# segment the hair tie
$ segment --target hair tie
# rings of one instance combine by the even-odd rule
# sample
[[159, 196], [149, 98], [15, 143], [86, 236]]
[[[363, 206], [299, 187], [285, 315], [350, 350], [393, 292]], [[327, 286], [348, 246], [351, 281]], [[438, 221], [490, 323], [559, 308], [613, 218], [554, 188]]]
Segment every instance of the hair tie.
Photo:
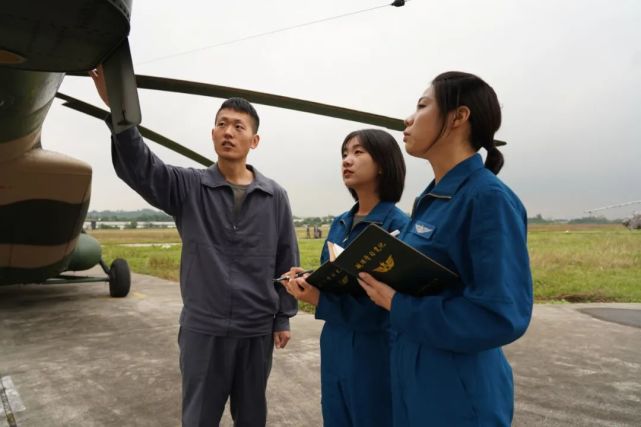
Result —
[[494, 139], [492, 142], [493, 147], [496, 148], [507, 145], [507, 143], [505, 141], [499, 140]]

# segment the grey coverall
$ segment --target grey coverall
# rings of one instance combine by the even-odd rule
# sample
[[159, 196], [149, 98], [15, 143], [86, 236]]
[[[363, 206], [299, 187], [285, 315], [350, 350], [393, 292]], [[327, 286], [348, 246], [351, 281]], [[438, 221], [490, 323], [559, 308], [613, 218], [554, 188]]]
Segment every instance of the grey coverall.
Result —
[[149, 150], [135, 127], [112, 136], [112, 159], [117, 175], [149, 203], [173, 216], [183, 244], [180, 271], [180, 288], [184, 306], [180, 318], [179, 342], [181, 353], [180, 364], [183, 377], [183, 425], [218, 425], [227, 397], [231, 396], [232, 415], [237, 426], [256, 426], [265, 424], [266, 416], [265, 388], [270, 369], [273, 344], [272, 332], [289, 330], [289, 318], [297, 313], [297, 301], [271, 280], [300, 263], [292, 216], [286, 192], [282, 187], [250, 166], [254, 176], [239, 212], [235, 216], [232, 189], [215, 165], [205, 169], [184, 168], [167, 165]]

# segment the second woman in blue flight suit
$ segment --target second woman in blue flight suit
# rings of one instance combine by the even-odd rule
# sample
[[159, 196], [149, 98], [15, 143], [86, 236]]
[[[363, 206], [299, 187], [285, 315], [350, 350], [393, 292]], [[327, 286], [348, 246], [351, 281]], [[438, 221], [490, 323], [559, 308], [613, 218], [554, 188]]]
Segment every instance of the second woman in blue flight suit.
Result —
[[[321, 379], [322, 409], [324, 425], [330, 427], [389, 427], [392, 423], [392, 408], [389, 363], [389, 316], [387, 311], [375, 305], [365, 294], [358, 296], [332, 294], [320, 291], [301, 278], [289, 281], [286, 286], [289, 292], [299, 299], [316, 306], [316, 317], [325, 321], [321, 336]], [[334, 218], [321, 254], [321, 264], [328, 259], [327, 241], [335, 243], [344, 248], [370, 223], [374, 223], [389, 231], [402, 230], [410, 218], [394, 205], [401, 198], [405, 176], [405, 164], [398, 144], [390, 134], [381, 130], [367, 129], [349, 133], [341, 146], [343, 181], [356, 201], [352, 209]]]
[[[526, 211], [519, 199], [496, 175], [503, 165], [503, 156], [495, 146], [494, 135], [501, 123], [501, 109], [495, 92], [487, 83], [475, 75], [459, 72], [448, 72], [437, 76], [418, 100], [416, 111], [407, 119], [404, 139], [407, 153], [429, 161], [435, 178], [416, 200], [410, 223], [399, 238], [459, 274], [461, 282], [452, 284], [436, 294], [419, 298], [397, 292], [362, 272], [362, 285], [374, 302], [390, 311], [390, 327], [398, 333], [392, 347], [391, 360], [395, 427], [470, 427], [511, 425], [514, 404], [512, 370], [500, 347], [518, 339], [526, 330], [532, 314], [532, 284], [526, 240]], [[485, 163], [477, 152], [481, 147], [488, 151]]]

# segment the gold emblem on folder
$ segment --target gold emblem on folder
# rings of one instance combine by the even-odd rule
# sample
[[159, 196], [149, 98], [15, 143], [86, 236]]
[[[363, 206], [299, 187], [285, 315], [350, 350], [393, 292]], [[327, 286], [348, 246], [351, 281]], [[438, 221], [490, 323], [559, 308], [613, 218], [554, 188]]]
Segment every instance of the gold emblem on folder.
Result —
[[395, 264], [392, 255], [390, 255], [386, 260], [380, 263], [378, 267], [374, 268], [373, 271], [383, 273], [385, 273], [389, 271], [394, 268]]

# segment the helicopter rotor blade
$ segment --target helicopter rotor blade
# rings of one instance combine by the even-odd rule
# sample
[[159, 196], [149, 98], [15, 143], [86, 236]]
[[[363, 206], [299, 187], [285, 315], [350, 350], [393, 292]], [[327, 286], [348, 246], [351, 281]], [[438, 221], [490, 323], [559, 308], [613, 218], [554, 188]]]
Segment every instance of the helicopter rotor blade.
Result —
[[[142, 136], [186, 157], [204, 166], [208, 167], [214, 163], [211, 160], [174, 141], [143, 126], [137, 126]], [[109, 112], [77, 99], [62, 93], [58, 92], [56, 97], [65, 101], [62, 106], [64, 106], [91, 116], [101, 120], [103, 120], [108, 116]]]
[[[143, 75], [136, 75], [137, 88], [178, 93], [198, 95], [225, 99], [233, 97], [242, 97], [253, 103], [338, 118], [383, 127], [394, 130], [401, 131], [405, 128], [403, 120], [399, 119], [365, 112], [326, 104], [262, 92], [253, 91], [231, 87], [190, 81]], [[85, 73], [72, 72], [67, 75], [86, 77]]]
[[[267, 93], [203, 83], [144, 75], [136, 75], [138, 88], [199, 95], [219, 98], [242, 97], [253, 103], [271, 106], [353, 121], [387, 128], [391, 130], [403, 131], [406, 127], [402, 119], [395, 118], [321, 103]], [[506, 141], [494, 140], [497, 147], [506, 145]]]
[[250, 102], [260, 104], [331, 117], [354, 121], [387, 128], [393, 130], [402, 131], [405, 127], [401, 119], [394, 118], [326, 104], [278, 95], [224, 86], [181, 80], [142, 75], [137, 75], [137, 83], [139, 88], [205, 96], [220, 98], [241, 97], [246, 99]]
[[[353, 121], [387, 128], [391, 130], [402, 131], [406, 128], [403, 120], [396, 118], [374, 114], [347, 108], [268, 93], [191, 81], [143, 75], [136, 75], [137, 88], [204, 96], [226, 99], [232, 97], [242, 97], [253, 103], [272, 106], [282, 108]], [[506, 145], [505, 141], [495, 140], [496, 147]], [[72, 73], [69, 75], [80, 76], [87, 76], [80, 73]]]

